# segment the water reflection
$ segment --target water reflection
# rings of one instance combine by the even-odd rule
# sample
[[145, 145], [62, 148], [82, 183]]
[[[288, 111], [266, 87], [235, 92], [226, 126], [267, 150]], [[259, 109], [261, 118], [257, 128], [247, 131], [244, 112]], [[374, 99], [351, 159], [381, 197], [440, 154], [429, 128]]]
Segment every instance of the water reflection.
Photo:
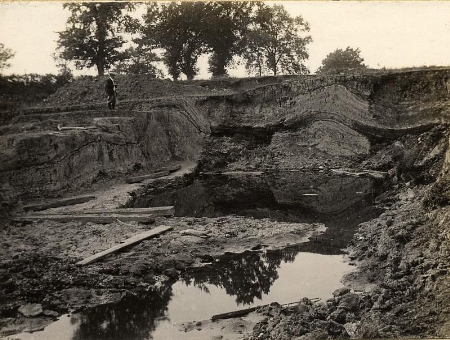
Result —
[[[235, 301], [237, 305], [249, 305], [254, 303], [256, 299], [262, 300], [263, 295], [268, 295], [273, 284], [279, 277], [278, 270], [282, 263], [291, 263], [295, 261], [300, 252], [304, 252], [303, 245], [296, 245], [279, 250], [270, 250], [266, 252], [246, 252], [242, 254], [228, 254], [221, 257], [214, 263], [209, 265], [205, 268], [190, 270], [182, 275], [181, 281], [187, 285], [193, 285], [209, 293], [206, 284], [213, 285], [225, 290], [228, 295], [235, 297]], [[299, 273], [292, 273], [298, 277]]]
[[138, 340], [147, 340], [152, 331], [154, 331], [158, 325], [158, 320], [164, 317], [167, 307], [172, 295], [172, 290], [170, 285], [168, 285], [157, 292], [150, 292], [137, 296], [131, 295], [123, 298], [120, 303], [103, 305], [88, 310], [72, 316], [71, 322], [77, 325], [76, 330], [73, 335], [72, 340], [96, 340], [100, 339], [117, 340], [129, 339]]
[[312, 220], [318, 217], [333, 218], [337, 215], [346, 214], [347, 210], [351, 210], [363, 200], [370, 202], [374, 195], [375, 180], [365, 177], [359, 177], [340, 175], [332, 173], [304, 171], [300, 172], [239, 173], [217, 174], [203, 174], [188, 186], [177, 188], [168, 188], [163, 193], [141, 197], [136, 200], [136, 207], [150, 206], [175, 205], [176, 216], [211, 217], [232, 214], [255, 215], [259, 217], [271, 217], [280, 221], [296, 221], [308, 219]]
[[382, 211], [372, 206], [372, 201], [379, 186], [374, 180], [366, 177], [356, 177], [324, 172], [298, 171], [296, 172], [276, 172], [260, 174], [237, 173], [204, 175], [197, 179], [189, 186], [176, 189], [168, 190], [162, 194], [140, 198], [139, 206], [151, 206], [174, 205], [177, 216], [214, 217], [230, 214], [235, 214], [257, 218], [269, 218], [273, 220], [285, 222], [325, 223], [328, 229], [324, 234], [303, 245], [302, 251], [307, 251], [322, 254], [333, 255], [342, 254], [342, 250], [351, 239], [359, 223], [375, 217]]
[[182, 276], [182, 281], [188, 285], [193, 284], [199, 288], [203, 288], [205, 283], [212, 284], [225, 290], [228, 295], [235, 296], [235, 300], [238, 305], [247, 305], [253, 303], [255, 298], [261, 299], [263, 294], [268, 294], [272, 285], [278, 278], [278, 270], [282, 258], [256, 253], [247, 252], [239, 255], [230, 255], [222, 257], [217, 263], [199, 271], [191, 271]]

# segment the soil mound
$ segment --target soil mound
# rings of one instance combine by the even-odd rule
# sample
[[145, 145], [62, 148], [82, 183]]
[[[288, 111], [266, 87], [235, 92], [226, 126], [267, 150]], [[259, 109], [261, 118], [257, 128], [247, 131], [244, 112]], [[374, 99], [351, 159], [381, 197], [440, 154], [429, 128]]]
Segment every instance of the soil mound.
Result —
[[[176, 97], [183, 96], [206, 94], [212, 92], [203, 87], [195, 85], [180, 83], [175, 83], [169, 80], [152, 78], [144, 75], [117, 75], [115, 81], [118, 86], [117, 91], [117, 101], [142, 100], [158, 97], [172, 96]], [[86, 105], [106, 102], [105, 85], [107, 76], [102, 77], [82, 77], [63, 87], [58, 90], [41, 103], [38, 107], [67, 106], [71, 106]]]

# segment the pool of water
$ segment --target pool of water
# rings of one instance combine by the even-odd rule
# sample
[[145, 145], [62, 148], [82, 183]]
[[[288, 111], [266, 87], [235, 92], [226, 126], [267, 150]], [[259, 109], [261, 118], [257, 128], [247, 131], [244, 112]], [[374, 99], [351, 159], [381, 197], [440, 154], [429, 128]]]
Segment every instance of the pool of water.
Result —
[[207, 320], [215, 315], [256, 306], [266, 305], [272, 302], [287, 303], [298, 301], [304, 297], [326, 300], [331, 297], [331, 293], [342, 286], [341, 279], [344, 274], [352, 270], [351, 266], [344, 262], [343, 255], [324, 255], [305, 252], [299, 252], [295, 247], [287, 250], [268, 253], [257, 253], [251, 252], [222, 258], [216, 263], [203, 270], [198, 270], [186, 273], [179, 281], [159, 291], [125, 298], [119, 303], [100, 306], [73, 315], [65, 315], [42, 331], [30, 335], [22, 334], [15, 337], [19, 339], [54, 340], [146, 340], [192, 339], [193, 334], [179, 331], [177, 324], [185, 322]]
[[258, 218], [269, 218], [280, 221], [301, 222], [324, 222], [327, 228], [326, 232], [308, 242], [277, 251], [253, 252], [225, 255], [203, 268], [184, 272], [180, 280], [157, 291], [124, 298], [118, 303], [99, 306], [70, 316], [63, 316], [44, 330], [30, 335], [22, 334], [14, 337], [18, 339], [55, 340], [149, 340], [192, 339], [192, 332], [185, 333], [178, 330], [177, 323], [206, 320], [218, 314], [276, 302], [283, 304], [298, 301], [305, 297], [325, 300], [331, 297], [334, 290], [342, 287], [341, 280], [344, 274], [352, 270], [351, 266], [345, 262], [342, 250], [352, 237], [358, 224], [376, 216], [382, 212], [373, 206], [371, 201], [374, 194], [374, 182], [367, 178], [340, 176], [324, 173], [290, 173], [265, 174], [204, 176], [181, 188], [174, 188], [140, 198], [136, 201], [136, 206], [174, 205], [178, 216], [220, 216], [233, 213]]

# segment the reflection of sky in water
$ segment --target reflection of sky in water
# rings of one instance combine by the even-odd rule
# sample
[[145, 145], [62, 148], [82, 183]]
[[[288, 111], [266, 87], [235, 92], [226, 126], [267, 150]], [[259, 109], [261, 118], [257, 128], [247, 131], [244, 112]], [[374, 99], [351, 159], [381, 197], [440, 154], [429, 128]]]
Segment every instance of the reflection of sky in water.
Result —
[[[12, 339], [16, 340], [58, 340], [72, 340], [77, 328], [79, 327], [79, 323], [78, 319], [76, 315], [62, 315], [58, 321], [53, 323], [46, 327], [44, 331], [37, 332], [33, 333], [23, 333], [11, 336], [11, 340]], [[9, 340], [10, 338], [5, 338]]]
[[183, 282], [179, 281], [172, 286], [174, 296], [169, 304], [168, 315], [172, 324], [187, 321], [195, 321], [207, 319], [213, 315], [260, 305], [268, 304], [272, 302], [287, 303], [298, 301], [303, 297], [327, 299], [331, 297], [331, 293], [342, 286], [340, 281], [344, 273], [350, 271], [352, 267], [343, 262], [343, 257], [339, 255], [329, 256], [307, 253], [299, 253], [294, 262], [282, 262], [278, 270], [278, 278], [272, 285], [268, 294], [263, 294], [261, 299], [254, 299], [253, 304], [237, 305], [236, 296], [227, 294], [225, 290], [208, 283], [203, 284], [209, 290], [209, 294], [204, 292], [200, 288], [193, 285], [186, 286]]
[[[18, 339], [53, 340], [145, 340], [196, 339], [197, 332], [180, 332], [174, 324], [190, 321], [198, 321], [210, 319], [214, 315], [255, 306], [268, 304], [275, 301], [283, 304], [297, 301], [304, 297], [327, 299], [331, 297], [331, 293], [342, 286], [340, 281], [344, 273], [348, 272], [353, 268], [344, 262], [342, 255], [327, 256], [318, 254], [306, 253], [298, 253], [293, 261], [277, 263], [274, 281], [269, 288], [269, 292], [261, 294], [261, 298], [254, 298], [252, 303], [236, 304], [237, 295], [230, 295], [225, 289], [204, 281], [197, 285], [189, 284], [179, 281], [174, 284], [171, 289], [165, 292], [162, 298], [148, 298], [138, 299], [117, 305], [103, 306], [70, 317], [64, 316], [41, 332], [14, 336]], [[257, 285], [262, 278], [254, 277], [250, 279]]]

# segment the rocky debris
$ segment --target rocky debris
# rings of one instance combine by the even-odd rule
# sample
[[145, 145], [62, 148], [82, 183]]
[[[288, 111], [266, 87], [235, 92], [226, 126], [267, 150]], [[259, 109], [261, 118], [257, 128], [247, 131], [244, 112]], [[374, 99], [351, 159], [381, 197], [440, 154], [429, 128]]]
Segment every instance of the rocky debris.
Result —
[[[306, 241], [309, 236], [320, 234], [324, 226], [299, 223], [280, 223], [267, 219], [261, 220], [235, 216], [215, 218], [157, 217], [156, 225], [166, 224], [174, 227], [174, 231], [152, 239], [142, 241], [127, 252], [115, 254], [102, 261], [79, 268], [76, 262], [101, 250], [110, 248], [126, 238], [147, 230], [147, 227], [140, 224], [127, 224], [113, 223], [106, 225], [91, 223], [83, 224], [79, 223], [35, 222], [29, 225], [5, 227], [2, 231], [2, 251], [0, 251], [0, 286], [3, 302], [0, 312], [0, 319], [9, 318], [24, 301], [41, 304], [43, 311], [50, 310], [61, 313], [103, 303], [118, 301], [127, 291], [146, 290], [158, 285], [157, 277], [164, 275], [173, 280], [189, 267], [203, 265], [205, 257], [212, 261], [226, 252], [242, 252], [258, 245], [264, 249], [279, 248], [289, 244]], [[226, 236], [233, 233], [233, 237]]]
[[41, 304], [26, 304], [28, 305], [23, 305], [19, 307], [18, 312], [22, 314], [23, 316], [28, 317], [32, 317], [40, 315], [43, 313], [43, 309]]
[[54, 322], [53, 318], [43, 317], [28, 318], [21, 316], [13, 318], [5, 319], [0, 323], [1, 327], [0, 334], [2, 337], [6, 336], [6, 339], [16, 338], [8, 336], [24, 332], [31, 333], [44, 330], [45, 327]]
[[348, 249], [349, 259], [358, 263], [358, 271], [348, 274], [345, 279], [346, 287], [336, 290], [333, 294], [333, 298], [323, 302], [313, 302], [305, 299], [295, 306], [284, 307], [274, 304], [258, 312], [267, 317], [255, 326], [253, 335], [246, 339], [290, 339], [297, 336], [303, 339], [332, 338], [385, 338], [411, 336], [448, 336], [448, 321], [450, 317], [450, 308], [442, 308], [450, 303], [448, 262], [450, 258], [450, 253], [448, 244], [449, 234], [445, 227], [447, 210], [441, 211], [426, 212], [421, 204], [430, 187], [423, 187], [413, 191], [409, 188], [403, 189], [398, 196], [397, 202], [378, 218], [362, 224]]
[[[252, 335], [246, 338], [247, 340], [266, 339], [291, 339], [296, 338], [307, 339], [350, 338], [350, 337], [344, 326], [346, 314], [351, 312], [344, 309], [344, 307], [329, 314], [330, 308], [324, 303], [317, 303], [305, 298], [296, 305], [283, 308], [280, 304], [274, 303], [267, 307], [263, 308], [258, 312], [266, 317], [254, 327]], [[338, 302], [330, 301], [329, 304]]]

